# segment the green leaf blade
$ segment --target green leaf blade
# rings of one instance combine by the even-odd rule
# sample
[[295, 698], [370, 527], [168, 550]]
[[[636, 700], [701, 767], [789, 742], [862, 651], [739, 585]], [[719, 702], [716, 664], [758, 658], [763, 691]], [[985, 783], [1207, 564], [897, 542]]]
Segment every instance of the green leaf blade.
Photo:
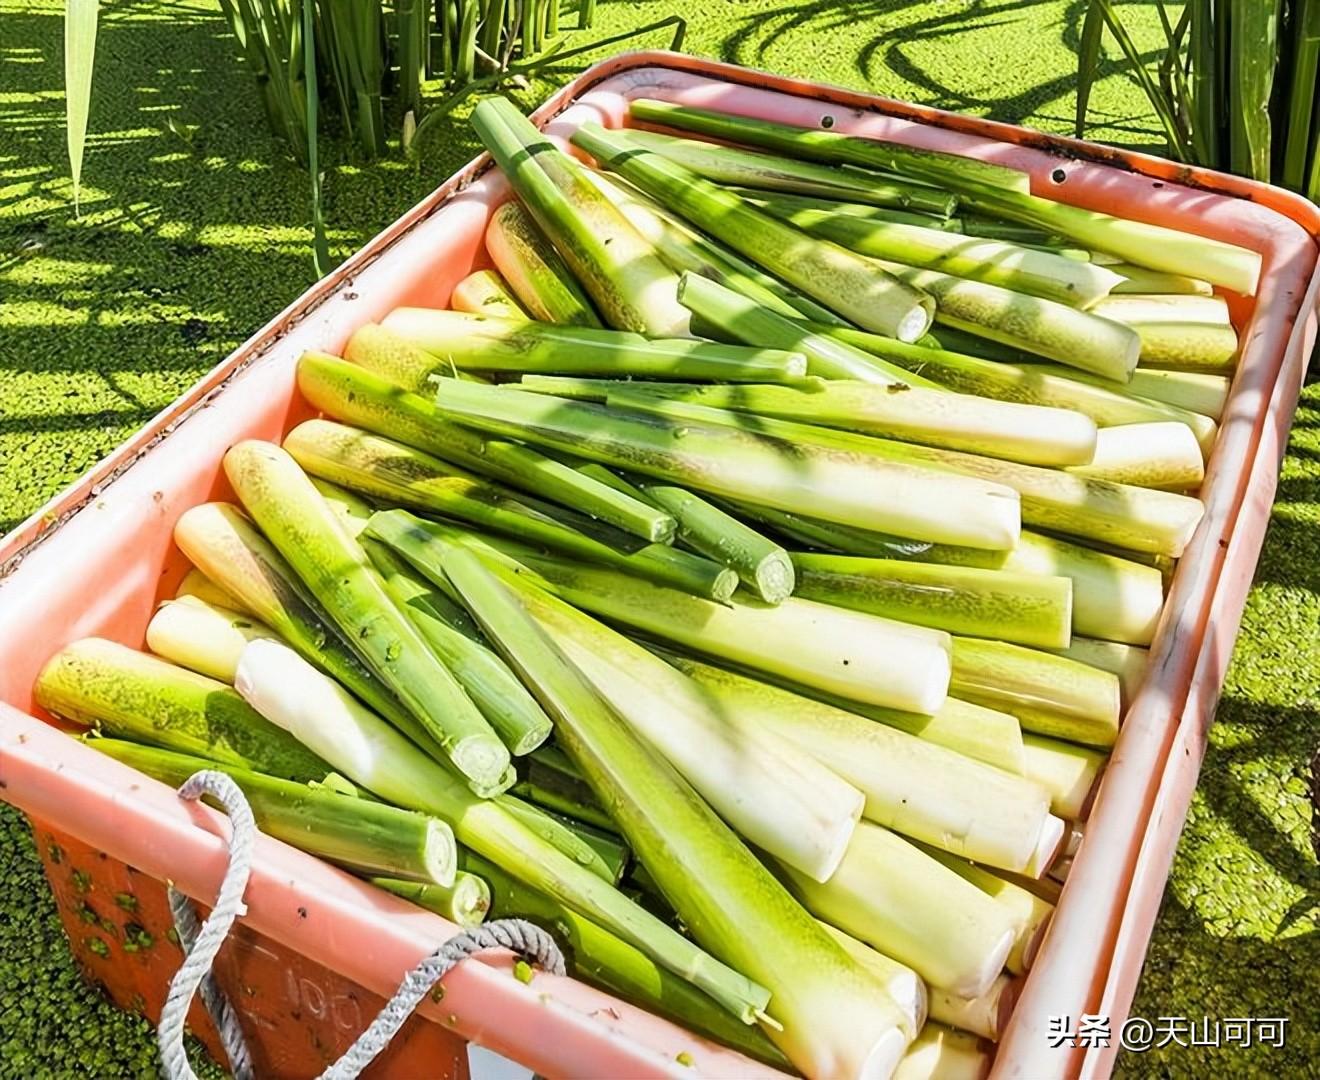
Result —
[[99, 9], [99, 0], [67, 0], [65, 14], [65, 65], [67, 144], [76, 210], [79, 204], [82, 170], [88, 122]]

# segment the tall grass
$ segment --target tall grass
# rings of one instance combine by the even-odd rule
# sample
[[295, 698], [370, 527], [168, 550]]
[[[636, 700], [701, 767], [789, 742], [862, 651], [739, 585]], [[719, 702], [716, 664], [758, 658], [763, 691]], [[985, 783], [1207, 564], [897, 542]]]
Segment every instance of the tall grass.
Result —
[[1320, 79], [1320, 0], [1187, 0], [1175, 23], [1162, 0], [1155, 0], [1166, 42], [1153, 67], [1136, 47], [1112, 0], [1090, 0], [1081, 34], [1076, 125], [1079, 137], [1085, 130], [1090, 91], [1097, 74], [1105, 30], [1112, 35], [1147, 96], [1164, 131], [1171, 155], [1179, 160], [1233, 172], [1262, 181], [1281, 184], [1314, 200], [1320, 199]]
[[[571, 35], [593, 25], [595, 0], [391, 0], [388, 12], [384, 0], [219, 0], [220, 7], [253, 79], [271, 129], [310, 172], [317, 271], [324, 274], [330, 263], [322, 217], [318, 145], [320, 122], [330, 111], [364, 157], [386, 154], [395, 124], [402, 149], [443, 122], [454, 107], [470, 96], [527, 78], [542, 66], [663, 29], [672, 30], [671, 48], [681, 48], [686, 23], [675, 15], [602, 39], [566, 46]], [[68, 148], [76, 201], [80, 187], [92, 77], [98, 0], [66, 0], [65, 34]], [[438, 90], [441, 97], [427, 109], [426, 92]], [[575, 23], [565, 29], [562, 3]]]

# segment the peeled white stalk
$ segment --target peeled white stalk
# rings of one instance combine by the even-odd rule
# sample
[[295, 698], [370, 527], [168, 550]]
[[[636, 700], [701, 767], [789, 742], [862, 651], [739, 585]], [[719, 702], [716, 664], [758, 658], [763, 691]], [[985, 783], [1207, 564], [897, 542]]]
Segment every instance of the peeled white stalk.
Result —
[[1103, 262], [1111, 272], [1117, 275], [1123, 280], [1111, 290], [1111, 294], [1179, 294], [1209, 296], [1213, 294], [1213, 287], [1207, 280], [1154, 270], [1126, 262], [1114, 261], [1106, 255]]
[[1096, 314], [1131, 327], [1140, 337], [1140, 362], [1146, 365], [1219, 372], [1232, 370], [1236, 363], [1239, 342], [1223, 298], [1218, 296], [1168, 295], [1126, 295], [1104, 298], [1092, 308]]
[[1144, 679], [1150, 654], [1146, 648], [1110, 641], [1098, 640], [1074, 635], [1069, 647], [1051, 651], [1116, 675], [1119, 679], [1122, 704], [1125, 709], [1136, 695]]
[[965, 999], [938, 989], [931, 991], [929, 999], [929, 1015], [931, 1020], [997, 1042], [1010, 1018], [1020, 989], [1018, 981], [1004, 975], [999, 975], [986, 993]]
[[146, 645], [155, 654], [198, 673], [232, 684], [240, 657], [248, 642], [259, 639], [281, 640], [271, 628], [238, 611], [212, 605], [191, 594], [163, 604], [152, 618], [146, 630]]
[[[917, 538], [1006, 551], [1016, 543], [1020, 530], [1020, 500], [1012, 489], [998, 482], [955, 476], [943, 467], [909, 469], [903, 462], [904, 456], [925, 457], [928, 448], [896, 443], [889, 459], [800, 440], [771, 438], [750, 430], [747, 416], [639, 395], [624, 410], [501, 387], [479, 387], [443, 378], [438, 384], [436, 407], [445, 417], [463, 425], [670, 482], [706, 494], [801, 512], [805, 507], [821, 518]], [[735, 419], [710, 424], [647, 414], [641, 406], [697, 410]], [[1056, 470], [1049, 474], [1079, 484], [1086, 483]], [[835, 438], [853, 438], [843, 433], [811, 428]], [[785, 423], [755, 418], [755, 425]], [[1151, 493], [1166, 499], [1179, 498], [1165, 493]]]
[[1054, 301], [1028, 296], [997, 286], [927, 270], [916, 269], [881, 260], [875, 261], [902, 281], [935, 297], [937, 322], [1124, 383], [1137, 365], [1143, 341], [1133, 327], [1096, 313], [1079, 310]]
[[924, 1025], [928, 1016], [929, 993], [925, 983], [912, 969], [888, 957], [848, 934], [825, 922], [819, 922], [820, 926], [856, 961], [878, 979], [911, 1021], [910, 1036], [915, 1037]]
[[891, 1080], [985, 1080], [989, 1073], [992, 1061], [991, 1055], [983, 1049], [976, 1036], [933, 1023], [928, 1023], [892, 1075]]
[[791, 597], [776, 606], [736, 596], [723, 605], [618, 573], [533, 554], [517, 558], [543, 578], [545, 587], [569, 603], [604, 619], [694, 650], [868, 704], [926, 714], [936, 712], [946, 698], [950, 668], [950, 638], [945, 632], [916, 627], [871, 615]]
[[237, 611], [243, 610], [241, 603], [230, 593], [210, 579], [199, 569], [191, 568], [180, 583], [175, 593], [175, 599], [192, 597], [214, 606], [226, 608]]
[[1002, 401], [938, 389], [877, 384], [873, 382], [813, 379], [794, 385], [681, 385], [633, 384], [633, 388], [697, 404], [882, 435], [903, 441], [950, 448], [1032, 464], [1088, 468], [1096, 453], [1097, 431], [1094, 421], [1078, 412], [1067, 409]]
[[1026, 776], [1047, 790], [1050, 796], [1051, 811], [1063, 819], [1074, 820], [1084, 816], [1088, 809], [1098, 781], [1108, 757], [1107, 753], [1073, 743], [1024, 732], [1023, 738]]
[[1176, 406], [1208, 417], [1217, 421], [1221, 418], [1231, 386], [1231, 379], [1226, 376], [1206, 373], [1138, 368], [1127, 386], [1131, 392], [1145, 398]]
[[878, 826], [864, 822], [859, 825], [841, 865], [827, 883], [817, 883], [790, 869], [784, 870], [792, 887], [810, 912], [917, 971], [930, 984], [968, 997], [986, 992], [1004, 965], [1016, 937], [1016, 928], [1007, 911], [980, 890], [906, 840]]
[[1198, 488], [1204, 479], [1204, 465], [1200, 447], [1193, 432], [1184, 424], [1171, 421], [1125, 425], [1098, 430], [1092, 461], [1086, 464], [1069, 466], [1068, 471], [1081, 476], [1141, 487], [1178, 491]]
[[1067, 835], [1068, 827], [1063, 819], [1050, 815], [1046, 820], [1041, 832], [1036, 848], [1023, 873], [1027, 877], [1040, 878], [1050, 871], [1058, 859]]
[[524, 607], [573, 664], [636, 732], [662, 753], [727, 822], [750, 842], [818, 881], [826, 880], [838, 867], [864, 806], [863, 794], [820, 761], [773, 732], [764, 731], [754, 715], [722, 707], [690, 679], [638, 645], [550, 595], [529, 592], [520, 598]]
[[960, 877], [985, 893], [1005, 912], [1015, 929], [1014, 943], [1004, 964], [1013, 974], [1022, 974], [1029, 969], [1039, 948], [1054, 910], [1052, 903], [1022, 886], [956, 856], [925, 846], [923, 850]]
[[590, 848], [570, 856], [551, 835], [554, 820], [506, 796], [478, 798], [455, 772], [431, 760], [339, 686], [282, 644], [255, 640], [244, 650], [235, 679], [235, 689], [256, 710], [314, 752], [320, 750], [339, 773], [391, 803], [435, 815], [449, 823], [458, 841], [515, 877], [604, 926], [671, 971], [688, 979], [748, 1023], [763, 1014], [770, 992], [716, 959], [628, 899], [589, 867]]
[[666, 653], [667, 660], [713, 696], [726, 715], [743, 717], [769, 734], [788, 741], [858, 787], [866, 796], [865, 816], [870, 821], [966, 857], [1011, 870], [1023, 870], [1031, 860], [1048, 813], [1049, 795], [1034, 783], [858, 715], [701, 662]]

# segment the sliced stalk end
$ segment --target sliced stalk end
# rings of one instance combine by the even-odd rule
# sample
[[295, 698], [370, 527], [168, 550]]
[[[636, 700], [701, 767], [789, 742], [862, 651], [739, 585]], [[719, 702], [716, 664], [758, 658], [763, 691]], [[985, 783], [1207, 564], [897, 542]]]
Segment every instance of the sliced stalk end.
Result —
[[1026, 876], [1038, 879], [1044, 876], [1054, 864], [1059, 855], [1064, 844], [1067, 832], [1067, 823], [1060, 818], [1050, 814], [1046, 819], [1036, 849], [1027, 865], [1022, 872]]
[[437, 819], [427, 820], [420, 853], [421, 868], [427, 876], [427, 880], [437, 885], [446, 886], [454, 882], [457, 865], [457, 855], [452, 831], [447, 824]]
[[775, 604], [781, 603], [793, 594], [796, 581], [795, 570], [791, 559], [786, 552], [778, 551], [767, 556], [757, 567], [755, 572], [754, 587], [759, 597], [768, 603]]

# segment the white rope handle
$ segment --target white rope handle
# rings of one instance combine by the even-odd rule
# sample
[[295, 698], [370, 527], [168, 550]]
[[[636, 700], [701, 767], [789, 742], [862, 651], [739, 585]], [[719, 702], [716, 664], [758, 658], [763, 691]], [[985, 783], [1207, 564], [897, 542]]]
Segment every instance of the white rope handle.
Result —
[[211, 769], [195, 773], [179, 789], [179, 797], [192, 801], [207, 793], [219, 800], [231, 820], [230, 859], [213, 910], [199, 930], [192, 902], [169, 886], [170, 909], [185, 959], [170, 984], [156, 1033], [164, 1076], [169, 1080], [198, 1080], [186, 1056], [184, 1030], [191, 1001], [200, 986], [203, 991], [203, 1002], [214, 1021], [236, 1080], [251, 1080], [254, 1076], [247, 1047], [233, 1010], [210, 974], [211, 965], [237, 917], [246, 911], [242, 898], [250, 875], [251, 859], [257, 828], [247, 799], [229, 776]]
[[[164, 1080], [197, 1080], [185, 1053], [184, 1026], [193, 995], [200, 989], [205, 1007], [217, 1028], [235, 1080], [255, 1080], [250, 1055], [233, 1008], [210, 974], [211, 966], [235, 919], [245, 912], [242, 897], [249, 877], [256, 825], [245, 796], [229, 776], [208, 769], [197, 773], [178, 789], [181, 798], [192, 800], [208, 793], [220, 801], [231, 819], [230, 861], [213, 910], [199, 930], [192, 902], [170, 887], [171, 910], [185, 959], [171, 982], [157, 1032]], [[491, 922], [448, 939], [404, 977], [397, 991], [344, 1055], [321, 1074], [320, 1080], [354, 1080], [389, 1043], [419, 1003], [443, 977], [463, 959], [489, 948], [507, 948], [554, 974], [565, 974], [564, 958], [552, 938], [538, 926], [517, 918]]]

